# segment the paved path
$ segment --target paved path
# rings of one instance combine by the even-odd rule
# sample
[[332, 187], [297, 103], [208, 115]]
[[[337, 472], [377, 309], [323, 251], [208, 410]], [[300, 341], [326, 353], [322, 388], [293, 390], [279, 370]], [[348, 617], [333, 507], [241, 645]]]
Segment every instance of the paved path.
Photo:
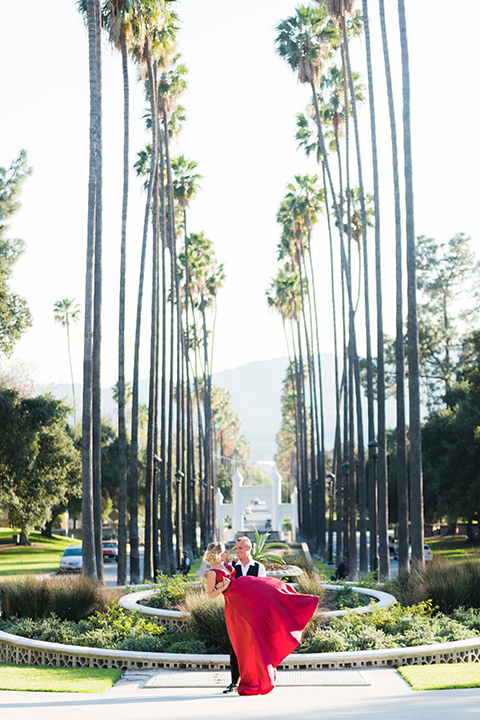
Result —
[[369, 684], [364, 686], [292, 687], [278, 687], [267, 696], [244, 697], [225, 695], [217, 688], [178, 688], [146, 689], [142, 688], [150, 674], [129, 672], [112, 689], [102, 694], [87, 694], [0, 692], [0, 720], [94, 720], [225, 720], [393, 720], [451, 720], [458, 717], [464, 720], [477, 720], [480, 716], [480, 689], [414, 692], [393, 669], [362, 669], [361, 673]]

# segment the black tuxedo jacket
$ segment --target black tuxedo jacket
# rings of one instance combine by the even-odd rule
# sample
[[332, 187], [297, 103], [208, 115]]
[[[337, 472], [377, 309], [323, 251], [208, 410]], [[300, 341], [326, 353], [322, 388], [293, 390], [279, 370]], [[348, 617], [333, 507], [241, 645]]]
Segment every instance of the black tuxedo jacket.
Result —
[[[254, 576], [258, 577], [259, 569], [259, 564], [257, 561], [253, 561], [248, 570], [246, 574], [250, 576]], [[235, 577], [238, 578], [242, 576], [242, 571], [241, 564], [234, 564], [233, 566], [235, 570]]]

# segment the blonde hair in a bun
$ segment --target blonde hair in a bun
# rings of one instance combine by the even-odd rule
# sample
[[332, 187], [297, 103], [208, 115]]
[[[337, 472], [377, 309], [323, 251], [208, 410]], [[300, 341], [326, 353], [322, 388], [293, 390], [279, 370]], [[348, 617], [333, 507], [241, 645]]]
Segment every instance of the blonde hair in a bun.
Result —
[[204, 557], [205, 562], [211, 565], [220, 562], [222, 553], [225, 551], [225, 545], [220, 542], [211, 542], [207, 547]]

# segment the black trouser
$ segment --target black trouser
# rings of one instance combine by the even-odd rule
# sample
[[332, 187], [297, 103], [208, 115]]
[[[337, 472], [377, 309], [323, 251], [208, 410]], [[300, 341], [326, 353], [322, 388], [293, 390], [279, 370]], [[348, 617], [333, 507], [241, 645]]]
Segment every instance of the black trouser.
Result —
[[231, 676], [232, 684], [237, 685], [239, 680], [240, 675], [239, 674], [238, 661], [232, 645], [229, 640], [230, 661], [231, 669]]

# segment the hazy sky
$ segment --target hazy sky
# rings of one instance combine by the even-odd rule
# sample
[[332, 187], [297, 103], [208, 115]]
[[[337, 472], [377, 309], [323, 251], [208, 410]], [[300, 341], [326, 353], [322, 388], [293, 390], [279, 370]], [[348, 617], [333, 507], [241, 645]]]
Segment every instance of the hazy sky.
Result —
[[[291, 0], [183, 0], [177, 4], [181, 20], [180, 49], [189, 71], [189, 89], [182, 99], [189, 119], [173, 151], [198, 161], [203, 185], [188, 214], [189, 231], [202, 231], [213, 241], [218, 259], [224, 263], [227, 279], [218, 297], [214, 371], [287, 354], [281, 321], [266, 309], [265, 291], [276, 272], [276, 248], [280, 233], [274, 215], [294, 174], [316, 173], [317, 167], [295, 148], [295, 114], [305, 109], [310, 95], [274, 51], [275, 26], [298, 5]], [[13, 221], [10, 235], [25, 239], [28, 249], [15, 268], [12, 286], [28, 300], [35, 323], [16, 348], [14, 363], [26, 362], [30, 376], [38, 383], [69, 382], [65, 332], [53, 319], [53, 304], [64, 297], [73, 298], [84, 308], [89, 112], [87, 34], [73, 0], [0, 2], [3, 30], [0, 51], [2, 74], [2, 111], [0, 115], [0, 165], [7, 167], [24, 147], [34, 172], [25, 184], [21, 210]], [[471, 235], [479, 249], [478, 176], [479, 158], [477, 73], [479, 66], [480, 3], [468, 0], [406, 0], [410, 51], [416, 231], [446, 242], [458, 230]], [[117, 374], [118, 285], [122, 179], [123, 103], [121, 61], [105, 42], [103, 55], [104, 201], [104, 281], [102, 385], [114, 384]], [[376, 1], [370, 0], [379, 143], [386, 331], [393, 335], [394, 292], [390, 141]], [[139, 260], [145, 197], [132, 171], [128, 221], [127, 376], [131, 378]], [[334, 349], [330, 324], [328, 264], [321, 250], [328, 243], [322, 222], [315, 233], [315, 256], [324, 352]], [[131, 65], [131, 165], [148, 140], [142, 118], [147, 103]], [[398, 116], [401, 120], [397, 1], [386, 0]], [[75, 381], [82, 380], [83, 320], [71, 330]], [[148, 301], [145, 307], [141, 377], [148, 376]], [[366, 78], [363, 43], [353, 48], [354, 67]], [[363, 137], [369, 138], [368, 111], [359, 112]], [[372, 191], [367, 150], [364, 158], [365, 188]]]

